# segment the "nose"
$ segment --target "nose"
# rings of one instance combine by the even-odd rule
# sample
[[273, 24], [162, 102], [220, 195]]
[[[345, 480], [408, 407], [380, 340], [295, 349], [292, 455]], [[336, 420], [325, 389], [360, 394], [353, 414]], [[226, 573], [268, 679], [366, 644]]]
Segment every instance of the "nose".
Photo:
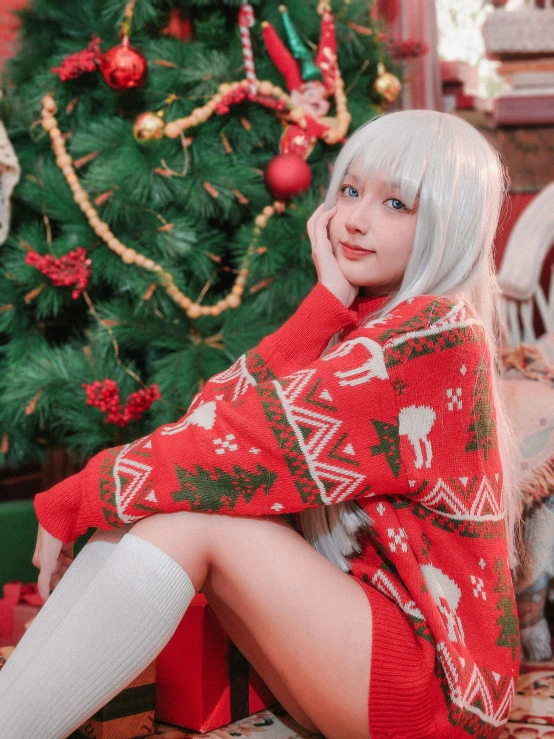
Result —
[[348, 212], [348, 217], [345, 223], [345, 227], [348, 233], [353, 234], [360, 233], [358, 234], [366, 235], [369, 229], [370, 221], [368, 204], [361, 201], [354, 206], [351, 206]]

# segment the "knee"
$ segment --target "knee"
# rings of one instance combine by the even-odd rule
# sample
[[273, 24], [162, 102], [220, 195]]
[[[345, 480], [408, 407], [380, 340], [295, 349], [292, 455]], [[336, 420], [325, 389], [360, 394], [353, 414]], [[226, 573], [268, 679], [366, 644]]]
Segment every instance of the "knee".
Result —
[[131, 527], [128, 532], [147, 540], [164, 551], [176, 561], [187, 573], [191, 579], [197, 592], [201, 588], [208, 571], [210, 559], [211, 543], [213, 532], [208, 515], [197, 512], [178, 511], [170, 514], [156, 514], [140, 520]]

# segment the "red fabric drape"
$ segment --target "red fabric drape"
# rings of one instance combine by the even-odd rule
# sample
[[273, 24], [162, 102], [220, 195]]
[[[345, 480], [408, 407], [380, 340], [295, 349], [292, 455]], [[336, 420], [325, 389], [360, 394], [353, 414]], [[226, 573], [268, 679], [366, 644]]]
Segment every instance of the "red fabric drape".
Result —
[[27, 6], [28, 0], [3, 0], [0, 4], [0, 72], [2, 71], [8, 58], [16, 53], [17, 49], [17, 35], [20, 23], [19, 18], [14, 13], [14, 11], [20, 10]]

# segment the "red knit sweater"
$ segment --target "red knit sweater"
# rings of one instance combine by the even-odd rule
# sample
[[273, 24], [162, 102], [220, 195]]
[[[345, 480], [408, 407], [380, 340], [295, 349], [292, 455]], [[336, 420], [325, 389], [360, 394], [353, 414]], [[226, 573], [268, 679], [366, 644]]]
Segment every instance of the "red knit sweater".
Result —
[[[396, 714], [404, 716], [402, 732], [390, 736], [446, 737], [462, 735], [485, 738], [495, 737], [509, 716], [519, 664], [519, 637], [515, 603], [508, 562], [501, 493], [502, 475], [497, 442], [496, 417], [490, 389], [490, 356], [481, 322], [464, 301], [424, 295], [401, 304], [382, 320], [360, 329], [358, 311], [346, 309], [327, 289], [318, 284], [285, 326], [238, 359], [230, 369], [211, 378], [183, 418], [132, 443], [97, 454], [83, 471], [35, 498], [36, 513], [42, 526], [64, 542], [73, 541], [89, 527], [118, 528], [154, 513], [191, 510], [255, 516], [297, 513], [306, 508], [356, 499], [374, 522], [363, 537], [361, 554], [351, 559], [353, 576], [382, 599], [371, 600], [374, 624], [381, 624], [373, 636], [371, 718], [387, 729]], [[402, 674], [407, 653], [383, 628], [377, 611], [384, 597], [399, 608], [418, 639], [422, 680], [432, 678], [434, 687], [407, 685], [404, 695], [387, 694], [387, 679]], [[320, 358], [332, 335], [343, 329], [343, 340], [324, 357]], [[416, 694], [429, 696], [424, 706], [419, 697], [406, 726], [406, 709]], [[360, 301], [360, 314], [370, 312], [384, 301]]]

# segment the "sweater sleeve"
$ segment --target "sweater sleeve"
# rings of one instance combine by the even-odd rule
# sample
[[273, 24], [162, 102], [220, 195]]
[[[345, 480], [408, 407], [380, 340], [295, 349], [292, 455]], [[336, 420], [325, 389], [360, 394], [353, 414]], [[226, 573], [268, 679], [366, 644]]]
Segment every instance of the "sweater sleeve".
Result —
[[[284, 377], [256, 380], [257, 358], [248, 356], [236, 367], [227, 398], [218, 395], [210, 400], [202, 400], [178, 422], [163, 427], [129, 445], [108, 450], [95, 456], [81, 473], [35, 497], [35, 509], [42, 526], [62, 541], [72, 541], [90, 526], [98, 528], [120, 527], [155, 513], [191, 510], [253, 516], [285, 514], [373, 494], [399, 492], [407, 486], [399, 463], [397, 446], [388, 443], [386, 430], [396, 423], [397, 411], [394, 393], [387, 374], [382, 346], [363, 329], [355, 339], [341, 343], [324, 357]], [[366, 441], [376, 418], [381, 426], [375, 441], [384, 451], [377, 454]]]
[[189, 409], [193, 408], [199, 401], [206, 402], [220, 396], [236, 400], [238, 390], [243, 390], [234, 381], [243, 366], [255, 367], [255, 375], [257, 379], [287, 375], [300, 369], [320, 357], [332, 337], [344, 328], [352, 327], [357, 323], [358, 315], [356, 311], [348, 309], [326, 288], [318, 282], [290, 319], [283, 324], [277, 331], [263, 339], [258, 346], [245, 353], [228, 369], [210, 378], [200, 393], [196, 395]]

